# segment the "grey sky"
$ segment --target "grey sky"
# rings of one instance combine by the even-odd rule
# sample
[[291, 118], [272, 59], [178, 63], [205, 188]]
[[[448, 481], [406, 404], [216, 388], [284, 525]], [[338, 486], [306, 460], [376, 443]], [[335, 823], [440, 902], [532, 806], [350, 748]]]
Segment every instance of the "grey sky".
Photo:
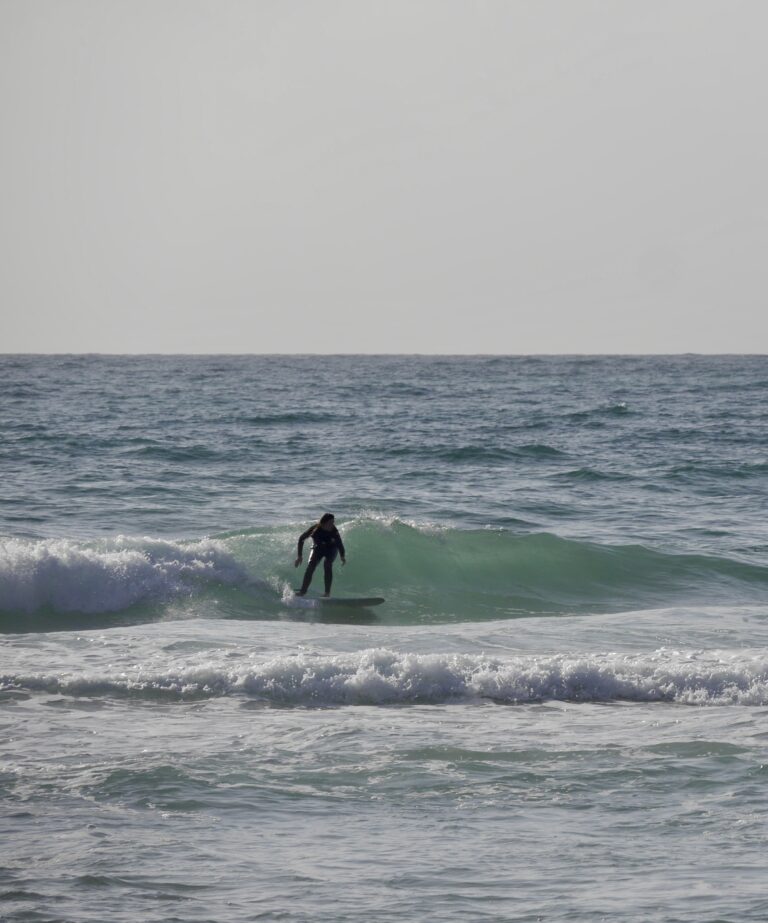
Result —
[[760, 0], [263, 0], [0, 0], [0, 351], [203, 352], [768, 352], [768, 54], [768, 4]]

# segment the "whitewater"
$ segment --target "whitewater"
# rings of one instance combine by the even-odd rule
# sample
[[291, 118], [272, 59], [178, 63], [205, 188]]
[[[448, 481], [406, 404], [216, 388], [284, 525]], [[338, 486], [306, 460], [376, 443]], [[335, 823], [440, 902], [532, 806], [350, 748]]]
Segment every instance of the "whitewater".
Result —
[[[764, 885], [768, 693], [768, 361], [765, 357], [3, 356], [0, 360], [0, 825], [0, 920], [17, 921], [411, 920], [758, 921], [768, 916]], [[334, 512], [347, 549], [348, 565], [335, 567], [334, 595], [386, 597], [379, 609], [333, 611], [294, 596], [297, 536], [326, 509]]]

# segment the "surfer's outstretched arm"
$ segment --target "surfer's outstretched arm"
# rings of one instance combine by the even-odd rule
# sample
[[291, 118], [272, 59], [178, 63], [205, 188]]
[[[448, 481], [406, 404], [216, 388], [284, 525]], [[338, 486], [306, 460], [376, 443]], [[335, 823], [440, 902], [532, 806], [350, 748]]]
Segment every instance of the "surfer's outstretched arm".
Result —
[[297, 567], [301, 564], [303, 555], [303, 547], [304, 543], [312, 534], [318, 525], [314, 524], [299, 536], [298, 540], [297, 555], [294, 566]]

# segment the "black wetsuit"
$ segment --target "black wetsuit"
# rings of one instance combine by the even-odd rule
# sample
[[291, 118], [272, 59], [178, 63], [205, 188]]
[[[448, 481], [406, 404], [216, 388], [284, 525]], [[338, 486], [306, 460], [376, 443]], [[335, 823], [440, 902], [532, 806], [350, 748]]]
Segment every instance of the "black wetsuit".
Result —
[[304, 595], [307, 591], [312, 580], [314, 572], [320, 561], [324, 560], [324, 571], [325, 593], [330, 594], [333, 576], [332, 566], [338, 552], [345, 558], [345, 550], [340, 534], [335, 526], [330, 531], [315, 523], [298, 538], [298, 556], [302, 557], [303, 545], [307, 538], [312, 537], [313, 545], [299, 594]]

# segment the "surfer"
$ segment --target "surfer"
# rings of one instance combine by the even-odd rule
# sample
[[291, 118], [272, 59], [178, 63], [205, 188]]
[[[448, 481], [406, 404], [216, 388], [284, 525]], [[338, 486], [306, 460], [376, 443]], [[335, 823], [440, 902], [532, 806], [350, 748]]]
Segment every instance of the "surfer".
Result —
[[322, 559], [324, 563], [324, 574], [325, 590], [324, 597], [330, 597], [333, 575], [332, 566], [337, 554], [340, 553], [342, 565], [346, 565], [345, 549], [339, 532], [335, 525], [334, 515], [330, 513], [324, 513], [318, 522], [305, 531], [298, 539], [298, 552], [294, 567], [298, 567], [302, 562], [303, 543], [311, 536], [313, 545], [301, 587], [296, 595], [304, 596], [309, 588], [316, 568]]

